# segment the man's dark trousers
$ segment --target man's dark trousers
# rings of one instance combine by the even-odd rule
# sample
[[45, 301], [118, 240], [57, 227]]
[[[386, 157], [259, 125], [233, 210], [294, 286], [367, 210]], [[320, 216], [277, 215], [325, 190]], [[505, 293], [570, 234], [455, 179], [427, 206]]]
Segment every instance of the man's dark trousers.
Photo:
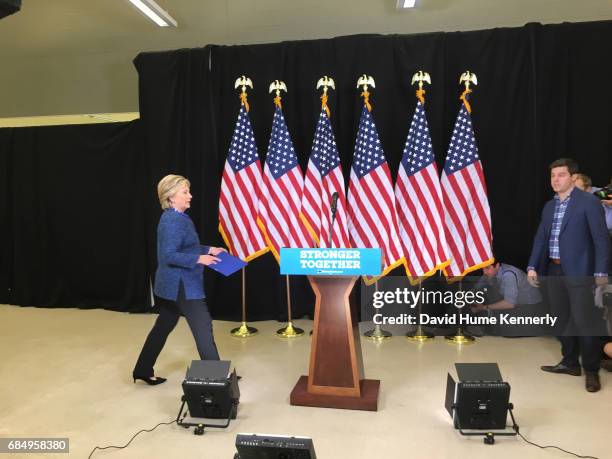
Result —
[[555, 333], [561, 343], [563, 359], [561, 363], [571, 367], [579, 366], [579, 356], [582, 361], [582, 366], [586, 372], [595, 372], [599, 371], [602, 352], [602, 343], [601, 336], [606, 335], [605, 323], [594, 304], [592, 277], [573, 277], [565, 276], [562, 266], [551, 262], [548, 267], [548, 276], [546, 282], [550, 305], [551, 314], [558, 318], [555, 328]]

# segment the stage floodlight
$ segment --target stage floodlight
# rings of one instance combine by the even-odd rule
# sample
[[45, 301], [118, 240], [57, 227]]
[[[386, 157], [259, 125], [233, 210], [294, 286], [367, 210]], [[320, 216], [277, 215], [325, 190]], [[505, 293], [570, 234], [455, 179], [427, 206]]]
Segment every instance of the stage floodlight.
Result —
[[[512, 411], [513, 405], [509, 402], [510, 392], [510, 385], [502, 380], [498, 365], [494, 363], [455, 363], [459, 382], [455, 381], [449, 372], [447, 376], [445, 407], [453, 420], [454, 426], [462, 435], [484, 435], [486, 444], [493, 444], [495, 435], [508, 436], [517, 435], [518, 429]], [[510, 412], [513, 424], [513, 431], [506, 431], [507, 412]]]
[[[182, 385], [183, 391], [182, 404], [177, 419], [177, 423], [187, 428], [192, 426], [196, 427], [195, 434], [201, 435], [204, 431], [204, 427], [211, 427], [224, 428], [228, 426], [231, 419], [236, 419], [240, 395], [236, 372], [230, 371], [231, 361], [223, 361], [194, 360], [188, 369]], [[184, 422], [188, 412], [189, 418], [220, 419], [227, 419], [226, 424], [208, 424], [197, 422]], [[188, 408], [181, 420], [185, 403]]]

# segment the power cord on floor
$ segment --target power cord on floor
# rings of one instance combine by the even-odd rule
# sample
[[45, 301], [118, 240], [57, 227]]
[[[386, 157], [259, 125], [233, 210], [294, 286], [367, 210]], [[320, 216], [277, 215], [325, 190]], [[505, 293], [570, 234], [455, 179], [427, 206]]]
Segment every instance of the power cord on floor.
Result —
[[527, 440], [519, 431], [517, 427], [515, 430], [518, 436], [524, 441], [529, 444], [537, 447], [541, 449], [546, 449], [550, 448], [559, 450], [563, 452], [582, 459], [600, 459], [593, 456], [583, 455], [579, 455], [570, 451], [568, 451], [559, 447], [550, 445], [544, 446], [535, 443]]
[[91, 459], [91, 458], [96, 450], [117, 449], [123, 449], [129, 446], [134, 439], [141, 433], [146, 432], [151, 432], [161, 425], [169, 425], [173, 424], [177, 422], [176, 420], [173, 420], [169, 422], [161, 422], [154, 427], [150, 429], [143, 429], [138, 432], [130, 439], [128, 443], [123, 446], [111, 446], [101, 447], [97, 446], [93, 449], [87, 459]]

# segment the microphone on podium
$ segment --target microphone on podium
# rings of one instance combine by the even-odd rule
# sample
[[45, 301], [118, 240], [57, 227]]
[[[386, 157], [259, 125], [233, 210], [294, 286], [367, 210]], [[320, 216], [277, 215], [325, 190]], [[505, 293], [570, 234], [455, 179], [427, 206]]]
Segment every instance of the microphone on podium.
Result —
[[332, 221], [335, 217], [335, 216], [337, 209], [337, 203], [339, 195], [339, 193], [335, 191], [332, 195], [331, 200], [331, 207]]
[[336, 191], [332, 194], [330, 207], [331, 213], [331, 218], [329, 230], [329, 240], [328, 247], [332, 247], [332, 238], [334, 222], [337, 209], [337, 203], [339, 195], [340, 194]]

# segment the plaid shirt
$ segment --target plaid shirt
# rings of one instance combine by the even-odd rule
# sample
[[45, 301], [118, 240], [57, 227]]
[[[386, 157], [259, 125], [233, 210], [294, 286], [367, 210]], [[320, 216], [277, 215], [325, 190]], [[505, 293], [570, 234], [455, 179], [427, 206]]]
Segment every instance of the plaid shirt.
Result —
[[[572, 194], [573, 194], [573, 189], [563, 202], [556, 193], [554, 197], [555, 203], [555, 207], [549, 242], [549, 257], [553, 259], [560, 259], [559, 237], [564, 216]], [[607, 277], [609, 273], [594, 273], [594, 277]], [[535, 266], [528, 266], [526, 271], [535, 271]]]
[[549, 242], [549, 257], [555, 259], [560, 259], [559, 238], [564, 215], [571, 197], [571, 192], [562, 202], [557, 193], [554, 197], [555, 203], [555, 208]]

